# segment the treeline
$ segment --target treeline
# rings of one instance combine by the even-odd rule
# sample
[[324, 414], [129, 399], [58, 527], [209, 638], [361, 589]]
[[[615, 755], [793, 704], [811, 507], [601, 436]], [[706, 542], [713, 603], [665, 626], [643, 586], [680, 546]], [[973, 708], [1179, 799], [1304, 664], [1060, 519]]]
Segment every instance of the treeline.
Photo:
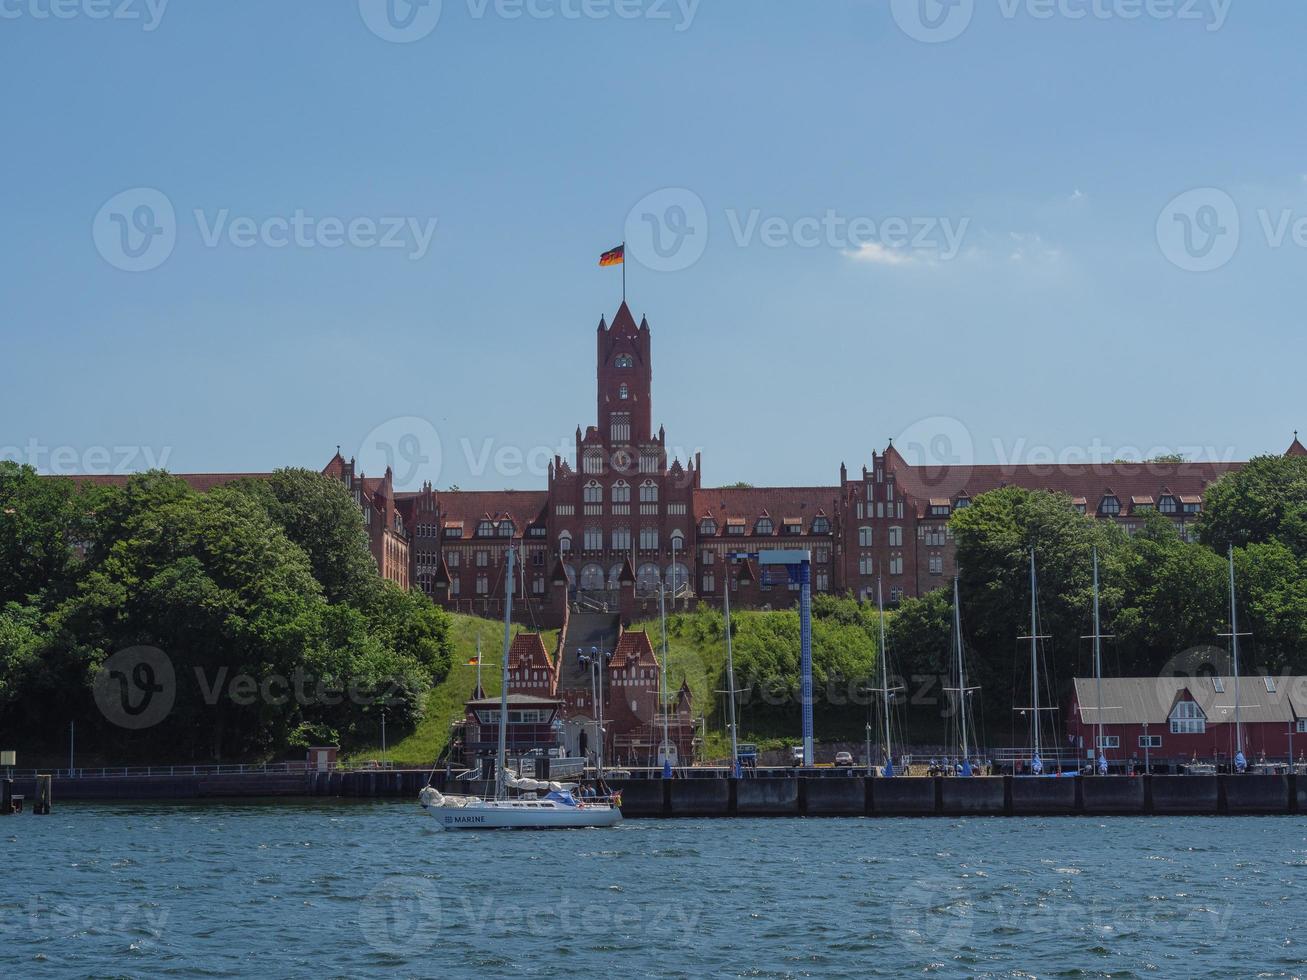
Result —
[[309, 471], [292, 469], [198, 493], [164, 471], [138, 475], [119, 488], [40, 477], [31, 468], [0, 462], [0, 742], [5, 748], [64, 745], [70, 721], [76, 721], [79, 752], [106, 759], [202, 760], [262, 758], [308, 744], [376, 742], [384, 709], [388, 728], [397, 735], [415, 726], [426, 691], [449, 671], [451, 651], [450, 618], [424, 598], [381, 581], [369, 551], [361, 513], [343, 484]]
[[[1242, 672], [1307, 672], [1307, 457], [1263, 457], [1222, 478], [1208, 490], [1196, 541], [1182, 541], [1170, 517], [1149, 513], [1138, 532], [1129, 536], [1115, 523], [1081, 515], [1066, 496], [1007, 487], [982, 495], [950, 520], [957, 550], [963, 626], [971, 683], [980, 684], [991, 736], [1005, 736], [1011, 727], [1012, 709], [1029, 683], [1028, 644], [1017, 638], [1030, 633], [1029, 553], [1033, 546], [1038, 566], [1040, 633], [1051, 637], [1043, 648], [1055, 694], [1063, 705], [1073, 677], [1092, 675], [1092, 577], [1091, 549], [1098, 548], [1100, 567], [1100, 595], [1105, 673], [1125, 676], [1231, 668], [1223, 654], [1229, 623], [1227, 547], [1233, 546], [1241, 633], [1252, 634], [1242, 641]], [[946, 588], [900, 603], [889, 624], [890, 657], [901, 674], [948, 676], [953, 624], [952, 582]]]
[[[1229, 615], [1227, 548], [1233, 545], [1241, 634], [1243, 672], [1307, 672], [1307, 457], [1263, 457], [1210, 487], [1194, 541], [1182, 540], [1171, 518], [1151, 512], [1132, 536], [1115, 523], [1080, 514], [1068, 496], [1009, 487], [986, 493], [950, 519], [960, 567], [961, 615], [969, 685], [978, 685], [977, 716], [995, 745], [1024, 726], [1015, 722], [1013, 707], [1028, 700], [1030, 610], [1029, 555], [1035, 550], [1039, 585], [1039, 630], [1046, 691], [1064, 707], [1074, 677], [1092, 674], [1092, 551], [1099, 551], [1104, 673], [1118, 676], [1231, 669], [1225, 654]], [[941, 580], [940, 589], [896, 604], [885, 617], [891, 687], [902, 687], [895, 713], [915, 741], [944, 740], [954, 700], [945, 690], [953, 676], [953, 582]], [[880, 686], [876, 607], [846, 597], [816, 596], [813, 605], [814, 700], [819, 732], [825, 737], [858, 737], [880, 700], [866, 689]], [[753, 735], [797, 731], [799, 615], [790, 610], [737, 615], [732, 624], [742, 732]], [[713, 649], [711, 690], [726, 689], [719, 656], [724, 624], [718, 610], [669, 616], [669, 634], [700, 651]], [[715, 696], [710, 727], [721, 728], [724, 699]]]

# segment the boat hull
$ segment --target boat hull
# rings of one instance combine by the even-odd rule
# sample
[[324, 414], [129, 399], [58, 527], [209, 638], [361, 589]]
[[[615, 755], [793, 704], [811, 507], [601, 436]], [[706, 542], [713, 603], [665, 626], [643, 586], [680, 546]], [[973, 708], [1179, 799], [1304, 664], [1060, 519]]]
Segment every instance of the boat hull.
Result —
[[486, 801], [481, 803], [458, 806], [428, 806], [424, 807], [442, 830], [537, 829], [597, 828], [614, 826], [622, 821], [620, 808], [602, 805], [580, 806], [524, 806]]

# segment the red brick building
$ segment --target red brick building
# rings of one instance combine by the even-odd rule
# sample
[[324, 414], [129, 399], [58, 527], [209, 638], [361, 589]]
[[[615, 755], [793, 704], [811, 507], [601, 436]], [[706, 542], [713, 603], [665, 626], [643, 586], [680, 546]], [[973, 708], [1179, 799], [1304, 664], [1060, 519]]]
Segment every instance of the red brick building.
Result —
[[[1185, 763], [1195, 758], [1203, 762], [1229, 763], [1236, 752], [1235, 725], [1236, 683], [1232, 676], [1103, 678], [1102, 683], [1102, 710], [1100, 718], [1098, 689], [1093, 679], [1076, 678], [1068, 718], [1068, 736], [1086, 760], [1095, 743], [1101, 721], [1104, 754], [1112, 764], [1134, 759], [1165, 763]], [[1307, 750], [1307, 676], [1249, 676], [1239, 678], [1238, 701], [1245, 756], [1250, 764], [1264, 758], [1283, 762], [1290, 757], [1290, 743], [1295, 760]]]
[[[798, 591], [776, 571], [747, 563], [740, 580], [724, 571], [732, 556], [786, 547], [811, 551], [813, 590], [874, 599], [878, 577], [889, 601], [925, 593], [946, 583], [956, 569], [949, 517], [985, 491], [1007, 486], [1063, 492], [1084, 514], [1117, 522], [1132, 532], [1151, 511], [1170, 517], [1183, 535], [1192, 535], [1208, 486], [1240, 463], [1144, 463], [912, 466], [891, 443], [853, 474], [841, 463], [837, 480], [823, 487], [713, 488], [702, 486], [702, 459], [668, 459], [665, 431], [652, 429], [652, 330], [622, 303], [610, 325], [602, 318], [596, 332], [596, 423], [576, 430], [574, 457], [554, 456], [542, 491], [438, 491], [429, 485], [415, 492], [395, 492], [391, 472], [368, 478], [338, 452], [322, 471], [346, 484], [362, 510], [373, 555], [383, 576], [457, 611], [497, 616], [510, 586], [524, 621], [551, 628], [562, 625], [568, 610], [622, 610], [624, 622], [657, 612], [660, 585], [671, 590], [673, 603], [718, 602], [729, 580], [739, 606], [784, 606], [794, 601]], [[523, 557], [514, 582], [505, 582], [505, 550], [512, 543]], [[183, 477], [201, 489], [239, 477], [233, 475], [200, 474]], [[624, 569], [635, 580], [632, 596], [622, 588]], [[1295, 436], [1289, 454], [1307, 454]]]

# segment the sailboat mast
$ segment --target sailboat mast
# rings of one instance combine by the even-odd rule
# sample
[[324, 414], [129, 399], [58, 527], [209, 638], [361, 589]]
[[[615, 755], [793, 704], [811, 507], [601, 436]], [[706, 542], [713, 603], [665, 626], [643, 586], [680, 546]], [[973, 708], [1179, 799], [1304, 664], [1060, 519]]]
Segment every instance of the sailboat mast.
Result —
[[1032, 742], [1035, 758], [1040, 756], [1040, 743], [1038, 665], [1037, 592], [1035, 552], [1032, 547], [1030, 554], [1031, 627], [1030, 649], [1031, 663], [1032, 705]]
[[512, 587], [514, 568], [515, 552], [511, 544], [507, 551], [507, 566], [505, 598], [504, 627], [501, 673], [501, 701], [499, 717], [497, 764], [495, 798], [500, 799], [506, 773], [509, 659], [512, 605]]
[[1231, 643], [1234, 677], [1236, 751], [1242, 753], [1243, 749], [1241, 720], [1240, 693], [1240, 669], [1238, 641], [1239, 637], [1236, 602], [1233, 545], [1230, 543], [1228, 551], [1228, 564], [1231, 632]]
[[878, 576], [877, 585], [877, 603], [879, 620], [880, 658], [881, 663], [883, 708], [885, 751], [887, 763], [892, 763], [890, 731], [889, 708], [888, 701], [890, 693], [888, 686], [887, 667], [887, 654], [882, 589], [881, 581]]
[[[660, 622], [661, 627], [662, 653], [660, 675], [660, 707], [662, 715], [662, 744], [659, 751], [663, 756], [664, 767], [665, 771], [669, 760], [668, 748], [669, 748], [667, 688], [668, 643], [665, 606], [665, 582], [660, 581], [659, 596]], [[673, 568], [675, 568], [675, 560], [673, 551]]]
[[969, 758], [967, 722], [967, 707], [966, 703], [967, 689], [963, 659], [963, 649], [960, 620], [959, 580], [955, 575], [954, 584], [954, 622], [958, 676], [958, 693], [961, 724], [961, 748], [962, 759], [965, 764]]
[[731, 743], [731, 770], [734, 775], [739, 776], [739, 763], [735, 698], [735, 685], [733, 669], [733, 643], [731, 633], [731, 622], [729, 588], [731, 581], [728, 563], [724, 576], [723, 602], [726, 637], [727, 661], [727, 689]]
[[1103, 748], [1102, 725], [1103, 712], [1101, 650], [1100, 606], [1099, 595], [1099, 569], [1097, 548], [1095, 545], [1092, 552], [1093, 558], [1093, 626], [1094, 632], [1093, 645], [1097, 703], [1097, 712], [1096, 741], [1094, 758], [1097, 762]]

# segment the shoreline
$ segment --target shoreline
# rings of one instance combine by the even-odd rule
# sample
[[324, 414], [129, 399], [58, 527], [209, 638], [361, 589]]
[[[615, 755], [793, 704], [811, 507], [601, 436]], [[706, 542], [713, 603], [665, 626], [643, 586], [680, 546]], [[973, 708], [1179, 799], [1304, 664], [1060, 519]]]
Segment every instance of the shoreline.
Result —
[[[1307, 776], [1218, 774], [1039, 778], [1018, 776], [869, 778], [861, 776], [635, 779], [608, 781], [623, 794], [622, 812], [625, 817], [840, 816], [894, 817], [1039, 816], [1293, 815], [1307, 812]], [[217, 801], [264, 799], [412, 799], [428, 781], [430, 770], [361, 770], [332, 772], [53, 778], [51, 799], [56, 812], [62, 802]], [[473, 795], [484, 795], [489, 787], [480, 781], [445, 781], [441, 772], [431, 781], [440, 789]], [[25, 798], [25, 816], [36, 797], [36, 778], [15, 778], [12, 792]]]

